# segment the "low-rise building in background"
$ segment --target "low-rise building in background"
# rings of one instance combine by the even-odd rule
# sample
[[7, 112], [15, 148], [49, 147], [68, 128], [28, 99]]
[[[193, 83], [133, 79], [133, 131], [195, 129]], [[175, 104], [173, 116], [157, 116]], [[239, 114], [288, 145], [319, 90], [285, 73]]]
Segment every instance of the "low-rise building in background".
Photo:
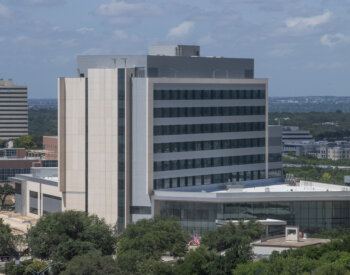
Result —
[[62, 194], [59, 190], [58, 185], [58, 173], [57, 168], [30, 168], [29, 173], [23, 174], [18, 174], [10, 179], [15, 184], [15, 211], [23, 216], [26, 216], [34, 218], [39, 218], [43, 215], [49, 213], [61, 212], [63, 210], [62, 199]]

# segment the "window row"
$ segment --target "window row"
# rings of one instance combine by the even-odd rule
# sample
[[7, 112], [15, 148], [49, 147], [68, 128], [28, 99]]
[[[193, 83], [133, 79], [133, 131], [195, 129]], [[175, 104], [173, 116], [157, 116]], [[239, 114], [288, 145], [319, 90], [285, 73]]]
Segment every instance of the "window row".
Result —
[[265, 147], [265, 138], [254, 138], [252, 139], [242, 139], [222, 140], [200, 141], [183, 142], [163, 143], [154, 144], [154, 153], [159, 153], [180, 152], [193, 151], [210, 150], [231, 149], [238, 148], [261, 147]]
[[268, 173], [268, 177], [271, 178], [275, 178], [282, 177], [282, 169], [270, 169]]
[[248, 164], [265, 163], [265, 157], [264, 153], [259, 155], [232, 156], [226, 157], [216, 157], [210, 158], [190, 159], [179, 160], [161, 161], [154, 161], [154, 172], [161, 171], [176, 170], [191, 169], [213, 167], [224, 166], [241, 165]]
[[227, 123], [205, 124], [200, 124], [178, 125], [174, 125], [154, 126], [154, 136], [161, 135], [171, 135], [194, 134], [209, 133], [232, 132], [256, 131], [265, 131], [265, 122], [251, 122], [249, 123]]
[[13, 177], [17, 174], [29, 174], [30, 172], [30, 168], [8, 168], [6, 169], [0, 169], [0, 182], [4, 182], [8, 180], [9, 177]]
[[230, 173], [203, 175], [185, 177], [181, 177], [165, 179], [154, 179], [154, 189], [162, 189], [182, 187], [191, 186], [204, 185], [222, 183], [232, 183], [260, 179], [265, 179], [265, 170], [261, 170], [257, 171], [245, 171]]
[[154, 90], [154, 100], [195, 100], [216, 99], [265, 99], [265, 90]]
[[145, 206], [130, 206], [130, 213], [133, 214], [151, 214], [151, 207]]
[[282, 161], [282, 157], [281, 153], [275, 153], [273, 154], [269, 154], [269, 162], [278, 162]]
[[175, 108], [154, 108], [154, 118], [171, 117], [191, 117], [214, 116], [232, 116], [255, 115], [265, 115], [265, 106], [238, 106], [234, 107], [187, 107], [179, 108], [181, 107]]
[[125, 200], [125, 176], [124, 172], [125, 168], [125, 141], [124, 143], [125, 137], [125, 69], [118, 69], [118, 116], [119, 114], [118, 123], [118, 150], [119, 148], [118, 157], [118, 228], [124, 228], [125, 214], [124, 208]]

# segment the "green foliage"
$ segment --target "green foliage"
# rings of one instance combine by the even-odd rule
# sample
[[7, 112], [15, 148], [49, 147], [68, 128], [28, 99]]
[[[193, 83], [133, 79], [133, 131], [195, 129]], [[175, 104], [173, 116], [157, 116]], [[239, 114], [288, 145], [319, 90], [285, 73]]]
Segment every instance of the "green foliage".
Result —
[[[336, 168], [327, 168], [327, 169], [309, 166], [305, 166], [297, 168], [289, 167], [284, 167], [283, 170], [283, 174], [286, 175], [287, 173], [292, 174], [296, 177], [305, 180], [321, 182], [332, 184], [344, 185], [344, 176], [349, 174], [349, 170], [343, 170]], [[327, 178], [323, 177], [323, 176], [326, 172], [330, 177], [330, 179], [327, 175]]]
[[147, 260], [160, 260], [161, 255], [168, 251], [175, 256], [180, 256], [184, 255], [187, 243], [189, 239], [189, 235], [180, 225], [175, 219], [157, 216], [151, 219], [145, 219], [138, 221], [134, 224], [129, 224], [125, 231], [119, 238], [117, 246], [117, 262], [121, 269], [129, 273], [136, 273], [141, 267], [137, 266]]
[[[26, 269], [24, 274], [32, 274], [32, 270], [33, 271], [39, 272], [42, 271], [49, 266], [48, 265], [46, 262], [42, 261], [34, 260], [36, 261], [34, 261], [28, 265]], [[49, 272], [47, 271], [42, 275], [47, 274], [49, 274]]]
[[[8, 275], [31, 275], [30, 269], [37, 271], [42, 267], [44, 268], [48, 265], [46, 263], [41, 261], [26, 260], [21, 262], [17, 265], [16, 266], [15, 261], [13, 261], [6, 263], [5, 268], [5, 274]], [[47, 273], [45, 272], [45, 274], [49, 274]]]
[[342, 228], [340, 227], [330, 231], [328, 230], [322, 229], [320, 232], [316, 233], [313, 234], [312, 237], [319, 238], [338, 239], [343, 239], [346, 237], [350, 236], [350, 229], [348, 228]]
[[316, 271], [312, 274], [319, 275], [349, 275], [350, 273], [350, 271], [346, 269], [343, 265], [336, 263], [329, 263], [315, 270]]
[[0, 148], [5, 148], [7, 143], [7, 140], [0, 139]]
[[14, 254], [13, 236], [10, 229], [9, 225], [3, 223], [3, 219], [0, 218], [0, 255], [7, 256], [13, 256]]
[[138, 265], [138, 269], [137, 274], [141, 274], [164, 275], [176, 275], [175, 271], [172, 265], [151, 259], [142, 262]]
[[[26, 265], [26, 262], [22, 262], [21, 264], [17, 265], [16, 266], [14, 261], [12, 261], [5, 264], [5, 274], [8, 275], [21, 275], [25, 274], [28, 263]], [[32, 263], [31, 259], [30, 262], [31, 263]]]
[[217, 267], [217, 262], [218, 264], [220, 257], [215, 251], [209, 249], [202, 245], [200, 247], [187, 253], [183, 261], [182, 262], [178, 262], [175, 268], [176, 272], [175, 273], [180, 275], [215, 274], [225, 274], [222, 269], [221, 272], [222, 264]]
[[1, 206], [4, 206], [5, 204], [6, 198], [11, 195], [15, 194], [15, 191], [13, 187], [9, 184], [5, 183], [4, 185], [0, 184], [0, 196]]
[[[288, 113], [285, 112], [281, 113], [269, 113], [269, 124], [271, 125], [280, 123], [284, 126], [299, 126], [303, 130], [309, 130], [316, 140], [321, 140], [325, 139], [332, 140], [340, 140], [350, 136], [350, 113], [328, 112], [315, 112], [293, 113]], [[325, 122], [332, 122], [335, 124], [321, 124]], [[285, 118], [289, 118], [286, 121]]]
[[57, 134], [57, 109], [29, 109], [29, 135], [40, 136], [56, 136]]
[[91, 250], [86, 254], [74, 257], [67, 265], [66, 269], [59, 274], [64, 275], [84, 275], [89, 274], [100, 275], [109, 274], [114, 275], [123, 274], [119, 269], [111, 256], [102, 256], [101, 252], [96, 250]]
[[286, 275], [303, 274], [350, 274], [350, 237], [348, 236], [341, 240], [336, 240], [320, 246], [306, 247], [293, 250], [287, 250], [280, 253], [276, 252], [271, 255], [269, 259], [261, 260], [257, 262], [249, 262], [245, 264], [238, 264], [236, 268], [232, 271], [234, 275], [258, 274], [263, 275], [277, 275], [282, 274]]
[[231, 223], [213, 230], [209, 231], [202, 236], [201, 243], [205, 245], [210, 249], [214, 249], [220, 251], [227, 249], [235, 245], [239, 244], [248, 243], [259, 238], [263, 236], [263, 226], [259, 223], [254, 222], [256, 221], [249, 221], [246, 225], [241, 222], [237, 226]]
[[[231, 223], [208, 232], [202, 237], [200, 247], [186, 254], [183, 261], [178, 262], [175, 267], [175, 273], [178, 274], [188, 275], [193, 274], [231, 274], [232, 270], [238, 265], [244, 263], [248, 263], [252, 258], [251, 241], [263, 236], [263, 228], [261, 224], [252, 221], [247, 224], [240, 223], [240, 224], [236, 226]], [[223, 255], [221, 255], [216, 251], [224, 251]]]
[[185, 257], [183, 261], [179, 261], [174, 268], [176, 274], [186, 275], [197, 274], [209, 275], [212, 274], [218, 275], [223, 274], [221, 275], [231, 274], [232, 270], [239, 264], [246, 263], [250, 261], [252, 256], [251, 248], [249, 243], [245, 243], [244, 245], [240, 244], [235, 244], [231, 247], [225, 251], [225, 255], [218, 254], [216, 250], [212, 250], [208, 249], [205, 245], [202, 245], [196, 249], [189, 252]]
[[22, 136], [14, 140], [13, 143], [14, 148], [18, 148], [33, 149], [37, 149], [40, 147], [33, 136], [25, 135], [26, 136]]
[[28, 244], [33, 256], [43, 259], [49, 259], [53, 260], [58, 264], [54, 264], [54, 270], [58, 271], [64, 268], [66, 262], [78, 255], [82, 255], [92, 250], [98, 250], [104, 255], [111, 255], [113, 251], [116, 240], [110, 227], [101, 219], [94, 215], [88, 215], [84, 212], [74, 211], [64, 211], [66, 212], [50, 214], [41, 217], [36, 226], [31, 229], [28, 233]]
[[350, 160], [348, 159], [330, 160], [332, 159], [319, 159], [314, 156], [310, 155], [300, 156], [293, 156], [289, 154], [290, 153], [295, 153], [293, 152], [289, 152], [287, 157], [286, 156], [282, 158], [283, 163], [297, 164], [310, 165], [308, 166], [315, 165], [319, 165], [340, 166], [350, 166]]
[[130, 224], [120, 238], [118, 244], [118, 249], [117, 254], [119, 255], [130, 250], [141, 251], [145, 258], [159, 259], [161, 255], [168, 251], [170, 251], [172, 255], [179, 256], [184, 254], [186, 246], [189, 236], [175, 219], [167, 219], [159, 216], [151, 219], [144, 219], [139, 221], [134, 224]]

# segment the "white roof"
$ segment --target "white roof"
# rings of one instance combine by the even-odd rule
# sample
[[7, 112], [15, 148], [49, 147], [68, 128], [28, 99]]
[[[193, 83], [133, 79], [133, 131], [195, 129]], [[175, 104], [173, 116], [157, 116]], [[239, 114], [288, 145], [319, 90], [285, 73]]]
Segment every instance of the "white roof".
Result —
[[343, 186], [339, 185], [319, 183], [318, 182], [300, 181], [300, 183], [297, 183], [295, 187], [287, 184], [281, 184], [266, 186], [253, 187], [241, 188], [231, 188], [227, 190], [216, 191], [217, 193], [238, 192], [255, 192], [253, 193], [262, 192], [314, 192], [316, 191], [321, 192], [344, 191], [350, 191], [350, 187]]
[[227, 186], [227, 189], [225, 188], [210, 189], [211, 185], [203, 186], [199, 186], [195, 191], [193, 188], [187, 191], [185, 187], [177, 190], [168, 189], [154, 190], [153, 199], [158, 200], [190, 201], [213, 202], [255, 202], [262, 201], [266, 202], [277, 201], [325, 201], [350, 200], [350, 187], [339, 185], [305, 181], [301, 181], [294, 186], [280, 182], [276, 182], [275, 184], [263, 184], [247, 185]]

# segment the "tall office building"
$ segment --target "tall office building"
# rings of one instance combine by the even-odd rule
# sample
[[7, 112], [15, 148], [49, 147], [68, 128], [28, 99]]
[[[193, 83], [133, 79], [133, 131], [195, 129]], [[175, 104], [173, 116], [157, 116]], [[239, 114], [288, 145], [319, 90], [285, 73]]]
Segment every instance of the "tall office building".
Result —
[[12, 80], [0, 80], [0, 139], [12, 139], [17, 138], [24, 135], [28, 135], [28, 117], [27, 86], [18, 86], [14, 85]]
[[160, 190], [176, 191], [180, 189], [188, 190], [197, 187], [203, 190], [220, 185], [231, 186], [240, 183], [281, 177], [281, 128], [268, 126], [268, 113], [267, 108], [268, 80], [254, 78], [254, 59], [211, 57], [200, 57], [199, 46], [152, 46], [150, 55], [136, 56], [78, 56], [78, 78], [62, 78], [58, 79], [59, 105], [59, 183], [65, 209], [84, 210], [105, 218], [107, 222], [113, 224], [117, 222], [121, 229], [128, 223], [163, 212], [160, 193], [155, 197], [156, 192]]

